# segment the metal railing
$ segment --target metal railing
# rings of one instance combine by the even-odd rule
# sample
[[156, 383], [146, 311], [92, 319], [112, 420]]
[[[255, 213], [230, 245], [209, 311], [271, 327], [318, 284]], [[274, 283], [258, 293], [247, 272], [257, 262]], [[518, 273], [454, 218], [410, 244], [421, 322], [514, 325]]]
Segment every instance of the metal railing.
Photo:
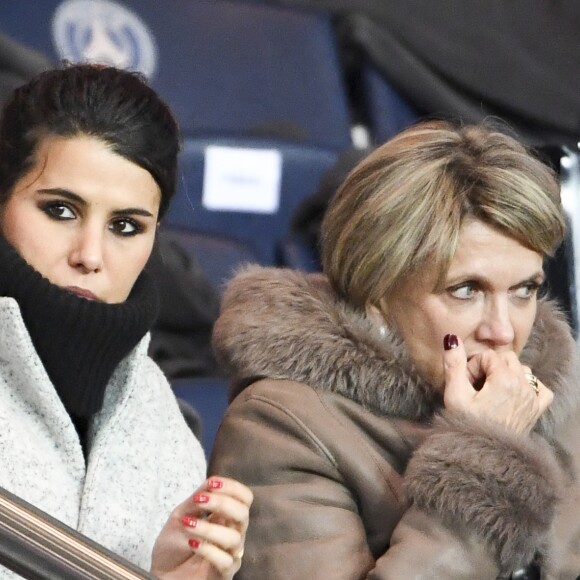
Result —
[[571, 246], [568, 253], [568, 268], [571, 317], [574, 327], [579, 330], [577, 336], [580, 341], [580, 315], [579, 309], [580, 301], [580, 151], [569, 148], [563, 148], [560, 160], [560, 180], [562, 205], [566, 214], [570, 230], [568, 239]]
[[37, 580], [92, 579], [134, 580], [153, 579], [152, 575], [129, 562], [4, 489], [0, 487], [0, 564], [26, 578]]

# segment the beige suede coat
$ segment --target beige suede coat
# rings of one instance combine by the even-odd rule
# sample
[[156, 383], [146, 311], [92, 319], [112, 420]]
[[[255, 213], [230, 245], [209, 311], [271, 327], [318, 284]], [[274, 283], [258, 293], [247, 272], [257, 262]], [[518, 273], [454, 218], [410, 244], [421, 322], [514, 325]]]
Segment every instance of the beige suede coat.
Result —
[[578, 432], [580, 393], [576, 346], [562, 317], [549, 302], [540, 303], [532, 335], [521, 357], [555, 393], [554, 402], [531, 436], [518, 436], [500, 426], [446, 413], [433, 389], [420, 378], [396, 335], [382, 337], [369, 319], [334, 296], [324, 278], [284, 270], [249, 267], [232, 281], [225, 295], [222, 314], [215, 327], [214, 344], [217, 355], [233, 376], [233, 401], [219, 430], [209, 471], [234, 477], [251, 486], [255, 494], [243, 565], [238, 577], [244, 580], [464, 579], [468, 580], [505, 578], [534, 559], [542, 568], [542, 578], [575, 579], [580, 573], [580, 516]]

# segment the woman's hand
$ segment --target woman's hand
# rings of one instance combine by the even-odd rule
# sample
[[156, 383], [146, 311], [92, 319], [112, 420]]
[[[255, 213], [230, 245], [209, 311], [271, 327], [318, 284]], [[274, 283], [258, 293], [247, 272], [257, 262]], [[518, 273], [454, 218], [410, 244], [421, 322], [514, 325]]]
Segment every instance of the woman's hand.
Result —
[[[537, 393], [531, 381], [532, 371], [521, 363], [514, 352], [499, 353], [490, 349], [474, 356], [468, 361], [461, 339], [457, 339], [457, 346], [444, 351], [445, 384], [444, 405], [448, 409], [491, 419], [518, 433], [528, 434], [553, 400], [553, 392], [537, 380]], [[474, 387], [481, 384], [479, 391]]]
[[249, 511], [253, 498], [252, 492], [244, 485], [232, 479], [217, 477], [211, 477], [196, 492], [173, 511], [155, 543], [152, 556], [152, 574], [165, 580], [197, 579], [230, 580], [239, 569], [243, 553], [245, 537], [249, 519]]

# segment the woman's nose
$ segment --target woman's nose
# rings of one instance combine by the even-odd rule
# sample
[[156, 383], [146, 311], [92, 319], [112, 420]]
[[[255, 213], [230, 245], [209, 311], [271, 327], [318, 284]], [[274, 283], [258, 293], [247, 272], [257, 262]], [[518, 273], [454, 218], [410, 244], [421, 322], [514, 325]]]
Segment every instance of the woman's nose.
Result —
[[485, 311], [478, 327], [478, 340], [485, 342], [492, 348], [510, 345], [514, 342], [515, 334], [514, 327], [511, 318], [507, 300], [496, 301], [486, 306]]
[[79, 269], [87, 273], [100, 271], [103, 266], [103, 235], [98, 229], [86, 227], [79, 231], [77, 236], [72, 245], [69, 255], [69, 265], [74, 268]]

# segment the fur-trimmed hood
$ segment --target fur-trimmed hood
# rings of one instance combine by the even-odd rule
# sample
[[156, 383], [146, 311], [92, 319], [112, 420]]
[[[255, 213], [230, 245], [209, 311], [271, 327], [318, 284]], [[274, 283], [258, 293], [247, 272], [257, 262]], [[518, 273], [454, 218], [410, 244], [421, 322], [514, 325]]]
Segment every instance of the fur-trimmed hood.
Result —
[[[305, 383], [313, 388], [337, 392], [378, 414], [418, 420], [425, 419], [441, 406], [440, 396], [419, 375], [402, 342], [393, 331], [381, 336], [378, 328], [365, 313], [354, 308], [336, 296], [325, 277], [319, 274], [309, 275], [291, 270], [250, 266], [242, 270], [229, 284], [224, 296], [221, 315], [214, 328], [213, 345], [219, 361], [234, 379], [231, 397], [235, 397], [247, 384], [259, 378], [288, 379]], [[542, 418], [539, 427], [545, 435], [550, 435], [556, 426], [565, 421], [580, 404], [580, 394], [577, 347], [564, 317], [552, 302], [541, 299], [532, 332], [521, 358], [555, 394], [554, 402]]]

